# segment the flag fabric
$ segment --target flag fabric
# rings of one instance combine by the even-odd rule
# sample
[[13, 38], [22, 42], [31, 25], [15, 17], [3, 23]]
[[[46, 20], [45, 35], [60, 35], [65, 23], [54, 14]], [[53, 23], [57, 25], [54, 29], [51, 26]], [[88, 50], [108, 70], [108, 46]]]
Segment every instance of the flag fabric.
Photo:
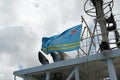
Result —
[[62, 33], [61, 34], [49, 37], [43, 37], [42, 40], [42, 46], [41, 50], [45, 53], [47, 54], [53, 52], [63, 52], [75, 50], [80, 48], [80, 36], [82, 28], [82, 25], [79, 25], [75, 26], [71, 28], [66, 30]]

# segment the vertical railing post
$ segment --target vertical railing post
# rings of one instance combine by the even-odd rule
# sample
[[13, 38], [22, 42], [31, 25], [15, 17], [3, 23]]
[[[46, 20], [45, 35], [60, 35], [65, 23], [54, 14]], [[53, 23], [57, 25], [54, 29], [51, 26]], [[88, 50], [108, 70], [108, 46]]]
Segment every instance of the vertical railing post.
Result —
[[50, 80], [50, 72], [47, 72], [46, 75], [46, 80]]
[[79, 66], [75, 66], [75, 80], [80, 80], [79, 73]]
[[112, 59], [107, 59], [106, 61], [108, 69], [110, 80], [117, 80], [116, 72], [115, 69]]

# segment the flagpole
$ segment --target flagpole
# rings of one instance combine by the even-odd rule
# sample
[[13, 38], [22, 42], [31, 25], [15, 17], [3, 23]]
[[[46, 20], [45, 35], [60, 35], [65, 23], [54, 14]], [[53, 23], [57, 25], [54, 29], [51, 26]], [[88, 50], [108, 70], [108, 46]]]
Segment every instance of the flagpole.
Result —
[[77, 57], [80, 57], [80, 52], [78, 48], [77, 51], [77, 55], [78, 53]]
[[[77, 58], [80, 57], [80, 52], [78, 48], [77, 51]], [[83, 19], [82, 18], [81, 23], [83, 23]], [[81, 15], [81, 17], [82, 17], [82, 16]]]

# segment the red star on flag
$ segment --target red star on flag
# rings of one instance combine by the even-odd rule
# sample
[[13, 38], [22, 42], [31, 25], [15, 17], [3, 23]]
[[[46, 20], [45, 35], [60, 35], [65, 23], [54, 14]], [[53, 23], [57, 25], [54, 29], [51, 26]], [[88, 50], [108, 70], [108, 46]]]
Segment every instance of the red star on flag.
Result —
[[73, 30], [72, 29], [71, 34], [75, 34], [77, 31], [78, 30]]

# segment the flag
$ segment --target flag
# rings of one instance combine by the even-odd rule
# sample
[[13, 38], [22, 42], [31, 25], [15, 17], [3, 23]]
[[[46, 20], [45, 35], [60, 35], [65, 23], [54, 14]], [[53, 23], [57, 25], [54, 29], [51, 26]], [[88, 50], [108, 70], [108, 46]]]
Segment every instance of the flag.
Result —
[[49, 37], [43, 37], [42, 40], [42, 46], [41, 50], [45, 53], [47, 54], [53, 52], [63, 52], [75, 50], [80, 48], [80, 36], [82, 28], [82, 25], [79, 25], [75, 26], [71, 28], [66, 30], [62, 33], [61, 34]]

